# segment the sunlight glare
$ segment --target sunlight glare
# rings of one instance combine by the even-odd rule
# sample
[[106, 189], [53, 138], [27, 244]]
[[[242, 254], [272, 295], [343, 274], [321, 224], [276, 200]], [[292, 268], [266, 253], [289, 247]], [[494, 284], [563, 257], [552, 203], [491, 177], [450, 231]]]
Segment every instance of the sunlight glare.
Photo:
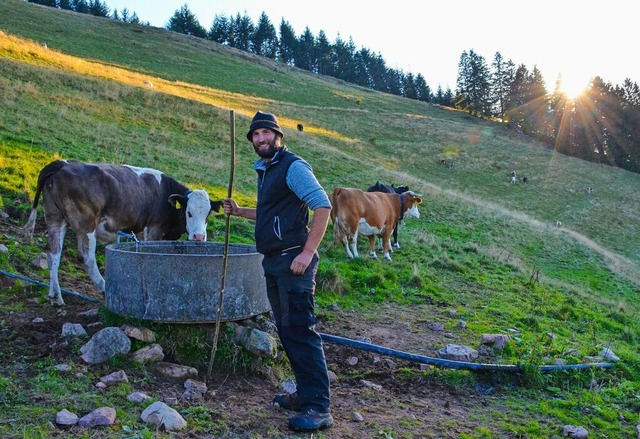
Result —
[[590, 83], [590, 79], [584, 75], [562, 75], [560, 78], [559, 90], [565, 94], [566, 94], [568, 98], [573, 99], [579, 96], [589, 87]]

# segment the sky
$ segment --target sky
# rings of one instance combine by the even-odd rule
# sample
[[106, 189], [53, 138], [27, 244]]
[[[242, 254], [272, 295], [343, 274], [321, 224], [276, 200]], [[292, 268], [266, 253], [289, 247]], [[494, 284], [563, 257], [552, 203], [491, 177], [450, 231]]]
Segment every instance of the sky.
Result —
[[484, 58], [490, 67], [496, 52], [517, 65], [523, 64], [531, 71], [535, 66], [540, 70], [548, 90], [552, 92], [560, 74], [564, 91], [573, 96], [586, 87], [595, 75], [614, 85], [622, 85], [626, 77], [640, 84], [640, 61], [637, 55], [638, 32], [636, 19], [640, 14], [640, 5], [633, 0], [610, 0], [595, 3], [582, 0], [541, 0], [525, 2], [514, 0], [508, 1], [448, 0], [437, 2], [421, 0], [397, 0], [388, 3], [357, 0], [325, 0], [311, 2], [241, 0], [102, 0], [112, 9], [135, 11], [142, 22], [148, 22], [153, 26], [164, 27], [172, 15], [185, 4], [206, 30], [210, 29], [215, 15], [235, 16], [247, 14], [256, 25], [262, 12], [266, 13], [277, 32], [282, 19], [288, 22], [299, 37], [308, 26], [315, 37], [322, 29], [332, 44], [338, 36], [345, 41], [352, 39], [357, 50], [363, 47], [375, 54], [380, 54], [388, 67], [416, 75], [420, 72], [434, 93], [438, 86], [455, 90], [460, 55], [471, 50]]

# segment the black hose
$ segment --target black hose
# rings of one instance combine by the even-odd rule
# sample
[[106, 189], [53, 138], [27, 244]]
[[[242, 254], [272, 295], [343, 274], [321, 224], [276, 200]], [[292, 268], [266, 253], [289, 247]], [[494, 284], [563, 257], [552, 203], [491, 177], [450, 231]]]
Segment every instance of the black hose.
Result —
[[[5, 270], [0, 270], [0, 274], [2, 274], [9, 277], [18, 279], [38, 285], [46, 288], [50, 288], [50, 285], [36, 280], [32, 279], [16, 274], [4, 271]], [[100, 300], [84, 296], [78, 293], [68, 290], [61, 288], [61, 292], [71, 296], [75, 297], [91, 302], [103, 302]]]
[[[415, 362], [444, 367], [458, 369], [511, 372], [521, 372], [525, 369], [520, 365], [507, 365], [475, 363], [442, 359], [408, 353], [372, 344], [329, 334], [319, 333], [323, 341], [331, 343], [353, 347], [359, 349], [378, 353]], [[542, 372], [573, 369], [608, 368], [614, 365], [611, 363], [587, 363], [585, 364], [557, 365], [538, 366], [538, 369]]]
[[[320, 333], [323, 341], [335, 344], [348, 346], [367, 351], [374, 352], [393, 357], [425, 364], [450, 368], [471, 370], [513, 372], [523, 372], [522, 365], [506, 365], [477, 363], [449, 360], [413, 354], [343, 337]], [[538, 369], [543, 372], [574, 369], [609, 368], [613, 366], [613, 363], [584, 363], [586, 364], [554, 365], [539, 366]], [[0, 270], [0, 274], [10, 277], [15, 278], [44, 287], [49, 288], [48, 284], [19, 275]], [[91, 302], [101, 302], [100, 300], [84, 296], [78, 293], [63, 289], [60, 292]]]

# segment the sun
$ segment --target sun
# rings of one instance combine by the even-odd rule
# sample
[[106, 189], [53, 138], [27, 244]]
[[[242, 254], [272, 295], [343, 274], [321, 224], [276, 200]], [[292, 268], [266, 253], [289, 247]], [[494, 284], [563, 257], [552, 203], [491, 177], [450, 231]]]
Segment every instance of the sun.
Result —
[[585, 92], [589, 88], [590, 84], [590, 80], [587, 76], [581, 75], [559, 75], [558, 80], [558, 89], [563, 93], [570, 99], [575, 99]]

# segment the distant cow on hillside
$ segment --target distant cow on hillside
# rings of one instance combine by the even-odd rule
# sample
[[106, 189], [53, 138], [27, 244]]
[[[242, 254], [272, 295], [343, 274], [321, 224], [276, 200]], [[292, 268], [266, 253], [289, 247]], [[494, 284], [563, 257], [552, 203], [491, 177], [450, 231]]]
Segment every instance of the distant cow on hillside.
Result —
[[97, 242], [113, 242], [118, 230], [137, 234], [143, 232], [145, 240], [177, 240], [186, 232], [189, 240], [206, 241], [207, 218], [212, 210], [220, 211], [221, 201], [212, 202], [204, 190], [191, 190], [171, 177], [152, 169], [99, 163], [91, 164], [74, 161], [57, 160], [48, 164], [40, 172], [31, 213], [27, 223], [22, 229], [32, 235], [35, 226], [39, 198], [42, 193], [47, 232], [48, 260], [50, 272], [50, 289], [47, 297], [55, 301], [56, 305], [64, 305], [58, 279], [58, 273], [65, 234], [70, 227], [77, 235], [78, 258], [84, 262], [86, 270], [101, 292], [105, 292], [105, 282], [97, 267], [95, 255]]
[[359, 233], [369, 237], [370, 249], [370, 256], [376, 259], [375, 244], [375, 236], [382, 237], [383, 247], [383, 258], [390, 261], [390, 235], [396, 224], [405, 217], [419, 218], [419, 212], [416, 206], [421, 203], [422, 199], [411, 191], [407, 191], [402, 194], [375, 192], [366, 192], [359, 189], [336, 187], [330, 196], [332, 205], [331, 216], [333, 223], [334, 243], [340, 242], [344, 245], [348, 259], [358, 257], [357, 244], [357, 238]]
[[517, 182], [517, 176], [516, 171], [512, 171], [511, 176], [510, 183], [514, 184], [515, 183]]

